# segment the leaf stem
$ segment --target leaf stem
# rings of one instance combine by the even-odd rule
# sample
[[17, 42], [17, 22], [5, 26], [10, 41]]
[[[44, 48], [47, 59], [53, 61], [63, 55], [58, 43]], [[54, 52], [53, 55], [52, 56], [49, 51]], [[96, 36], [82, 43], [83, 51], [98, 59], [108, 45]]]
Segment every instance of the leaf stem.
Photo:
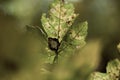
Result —
[[54, 64], [58, 63], [58, 51], [55, 51], [55, 56], [53, 61], [53, 65]]

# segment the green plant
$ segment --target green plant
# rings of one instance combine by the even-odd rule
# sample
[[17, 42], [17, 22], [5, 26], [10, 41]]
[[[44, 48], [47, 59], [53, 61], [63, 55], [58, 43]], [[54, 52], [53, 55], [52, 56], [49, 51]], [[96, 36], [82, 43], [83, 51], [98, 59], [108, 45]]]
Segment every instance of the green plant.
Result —
[[[85, 44], [86, 43], [85, 40], [87, 34], [87, 30], [88, 26], [87, 25], [87, 21], [83, 22], [73, 25], [74, 22], [78, 15], [79, 14], [75, 14], [74, 8], [73, 4], [69, 3], [65, 2], [67, 1], [61, 0], [53, 0], [55, 1], [51, 4], [50, 11], [49, 10], [48, 14], [44, 13], [42, 14], [41, 21], [43, 29], [39, 27], [33, 27], [39, 29], [45, 37], [45, 39], [48, 44], [47, 48], [46, 49], [49, 57], [51, 57], [51, 59], [49, 58], [50, 64], [52, 60], [54, 64], [58, 62], [58, 57], [62, 52], [64, 56], [74, 52], [74, 50], [78, 48], [82, 48]], [[53, 54], [54, 52], [55, 56], [50, 55]]]
[[107, 72], [105, 73], [95, 72], [91, 74], [90, 79], [91, 80], [119, 80], [120, 78], [120, 61], [117, 59], [114, 60], [109, 62], [106, 69], [107, 69]]
[[[45, 13], [42, 14], [41, 20], [42, 26], [44, 28], [36, 27], [31, 27], [41, 32], [44, 37], [44, 39], [46, 42], [48, 46], [46, 46], [46, 50], [47, 54], [46, 54], [48, 58], [45, 62], [48, 63], [57, 63], [58, 61], [62, 61], [65, 63], [58, 64], [53, 71], [54, 72], [49, 72], [50, 68], [49, 70], [45, 69], [45, 67], [42, 68], [47, 75], [44, 75], [47, 77], [48, 75], [51, 80], [59, 80], [57, 79], [65, 80], [84, 79], [85, 76], [89, 75], [84, 75], [84, 72], [81, 73], [79, 70], [84, 69], [85, 66], [88, 68], [89, 67], [87, 64], [82, 67], [81, 66], [77, 67], [75, 67], [75, 64], [72, 65], [72, 60], [68, 59], [68, 61], [65, 61], [65, 58], [67, 58], [71, 57], [76, 49], [80, 49], [86, 44], [85, 39], [87, 35], [88, 24], [87, 21], [75, 24], [73, 24], [78, 16], [78, 14], [75, 14], [74, 8], [73, 4], [67, 2], [63, 0], [54, 0], [52, 4], [51, 5], [50, 10], [47, 14]], [[105, 73], [96, 72], [92, 73], [89, 79], [92, 80], [119, 80], [120, 74], [120, 61], [117, 59], [114, 60], [109, 62], [107, 66], [107, 72]], [[47, 68], [51, 67], [54, 68], [54, 65], [47, 64]], [[78, 76], [83, 75], [84, 77], [83, 78], [78, 78], [80, 77]], [[87, 69], [90, 74], [91, 70], [91, 69]], [[64, 73], [65, 70], [67, 75], [63, 75]], [[71, 65], [72, 66], [66, 67], [69, 65]], [[58, 77], [61, 75], [62, 75], [62, 77]], [[49, 80], [50, 79], [45, 79], [45, 80]], [[71, 63], [69, 62], [70, 60], [71, 62]], [[28, 27], [30, 27], [29, 25]], [[119, 49], [119, 46], [118, 47]]]
[[[120, 60], [118, 59], [114, 59], [116, 60], [113, 60], [109, 62], [108, 63], [106, 69], [106, 73], [96, 72], [92, 73], [89, 80], [120, 80]], [[120, 43], [117, 47], [118, 47], [118, 51], [120, 49], [119, 45], [120, 47]]]

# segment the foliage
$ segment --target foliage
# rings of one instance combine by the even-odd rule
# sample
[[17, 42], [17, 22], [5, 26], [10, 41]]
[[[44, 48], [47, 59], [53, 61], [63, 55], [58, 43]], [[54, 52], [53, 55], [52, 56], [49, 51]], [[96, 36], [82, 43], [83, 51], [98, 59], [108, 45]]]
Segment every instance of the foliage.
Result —
[[106, 69], [107, 69], [107, 72], [105, 73], [95, 72], [91, 74], [90, 79], [91, 80], [119, 80], [120, 78], [120, 61], [117, 59], [114, 60], [109, 62]]
[[[80, 48], [84, 46], [85, 44], [85, 40], [87, 33], [87, 23], [86, 21], [78, 24], [77, 26], [73, 24], [75, 20], [78, 15], [79, 14], [75, 14], [74, 7], [71, 3], [68, 3], [63, 0], [54, 0], [54, 1], [51, 5], [50, 10], [48, 14], [48, 15], [45, 13], [43, 14], [41, 19], [42, 25], [44, 29], [43, 31], [45, 31], [44, 33], [48, 34], [47, 35], [46, 39], [47, 38], [54, 38], [58, 39], [58, 40], [60, 44], [60, 45], [57, 51], [58, 51], [58, 54], [60, 54], [60, 52], [66, 53], [70, 53], [74, 51], [75, 48]], [[52, 52], [48, 47], [47, 49], [48, 53], [52, 53]]]
[[[75, 13], [73, 4], [66, 2], [63, 0], [54, 0], [50, 7], [50, 11], [47, 13], [49, 14], [43, 13], [41, 19], [42, 27], [44, 28], [29, 26], [26, 27], [31, 27], [31, 29], [34, 28], [35, 30], [39, 30], [43, 35], [45, 39], [44, 39], [48, 45], [47, 47], [46, 45], [46, 49], [47, 53], [46, 55], [48, 55], [48, 60], [45, 61], [48, 63], [52, 63], [56, 56], [57, 58], [60, 53], [64, 53], [62, 57], [66, 56], [64, 55], [71, 56], [68, 54], [73, 53], [74, 53], [74, 50], [77, 49], [81, 48], [86, 44], [85, 39], [87, 35], [87, 21], [83, 22], [73, 25], [74, 22], [78, 15], [78, 14]], [[55, 50], [53, 51], [49, 48], [52, 46], [53, 46]], [[55, 39], [51, 42], [47, 39], [51, 38], [53, 39]], [[49, 42], [52, 45], [50, 46], [49, 47]], [[55, 41], [58, 40], [58, 42]], [[60, 44], [59, 46], [57, 45]], [[59, 49], [56, 49], [57, 48]]]
[[[51, 50], [47, 45], [46, 49], [48, 58], [45, 62], [46, 62], [45, 66], [42, 68], [40, 69], [45, 73], [45, 77], [48, 76], [49, 76], [49, 78], [53, 80], [57, 80], [59, 79], [64, 80], [69, 79], [67, 80], [74, 79], [80, 79], [78, 75], [81, 74], [78, 68], [75, 68], [75, 66], [76, 65], [71, 65], [72, 64], [70, 63], [75, 61], [70, 60], [71, 58], [70, 59], [70, 53], [74, 53], [75, 50], [78, 49], [82, 48], [85, 44], [85, 39], [87, 35], [87, 30], [88, 26], [86, 21], [81, 23], [79, 23], [75, 25], [73, 24], [78, 15], [79, 14], [75, 14], [74, 7], [72, 4], [68, 3], [63, 0], [53, 0], [55, 1], [51, 4], [50, 11], [49, 10], [48, 14], [44, 13], [43, 14], [41, 18], [42, 28], [38, 27], [33, 27], [40, 31], [43, 35], [47, 44], [49, 45], [49, 38], [53, 38], [54, 39], [59, 41], [57, 42], [55, 41], [51, 42], [52, 47], [53, 46], [57, 46], [59, 47], [58, 48], [55, 52]], [[109, 62], [106, 69], [107, 72], [105, 73], [95, 72], [90, 75], [89, 79], [92, 80], [118, 80], [120, 76], [120, 61], [117, 59], [114, 60]], [[62, 55], [62, 57], [59, 56], [60, 60], [64, 63], [60, 63], [56, 65], [54, 64], [51, 65], [52, 62], [53, 64], [54, 59], [55, 59], [57, 54], [59, 54], [57, 55]], [[65, 57], [69, 55], [68, 59], [65, 60]], [[62, 75], [64, 74], [64, 71], [66, 71], [66, 75]], [[59, 44], [60, 42], [60, 46], [57, 45]], [[70, 65], [69, 67], [66, 65]], [[57, 50], [57, 53], [55, 53]], [[44, 80], [49, 80], [47, 79], [46, 79]], [[118, 47], [119, 49], [119, 44]], [[85, 79], [84, 77], [83, 79]], [[83, 73], [84, 75], [84, 72]]]
[[[106, 69], [106, 73], [95, 72], [91, 74], [90, 79], [91, 80], [120, 80], [120, 60], [116, 59], [114, 60], [109, 62]], [[120, 48], [119, 47], [120, 43], [117, 47], [118, 47], [119, 50]]]

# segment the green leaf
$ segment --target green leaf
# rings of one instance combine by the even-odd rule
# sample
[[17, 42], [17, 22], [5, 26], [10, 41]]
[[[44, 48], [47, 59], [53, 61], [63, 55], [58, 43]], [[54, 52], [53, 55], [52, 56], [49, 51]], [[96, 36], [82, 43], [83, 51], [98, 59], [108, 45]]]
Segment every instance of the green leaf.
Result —
[[58, 38], [60, 42], [61, 42], [66, 33], [74, 21], [75, 19], [78, 15], [79, 14], [75, 14], [74, 11], [74, 6], [72, 4], [63, 2], [62, 0], [54, 0], [54, 1], [51, 5], [49, 13], [49, 16], [46, 16], [46, 14], [43, 14], [42, 17], [41, 21], [43, 26], [49, 37], [56, 38]]
[[73, 26], [70, 30], [70, 34], [68, 34], [69, 36], [68, 35], [68, 40], [72, 40], [70, 41], [73, 46], [74, 44], [74, 47], [79, 48], [83, 47], [84, 46], [86, 42], [85, 43], [85, 39], [87, 35], [87, 32], [88, 24], [85, 20], [85, 22], [83, 22], [79, 24], [77, 25], [79, 26]]
[[120, 79], [120, 62], [117, 58], [116, 60], [109, 62], [107, 66], [107, 73], [111, 76], [108, 78], [112, 78], [114, 80]]
[[90, 80], [113, 80], [111, 79], [110, 79], [108, 74], [104, 73], [96, 72], [92, 74]]
[[[77, 48], [81, 48], [86, 44], [85, 40], [87, 33], [88, 24], [87, 21], [81, 23], [75, 26], [73, 26], [73, 24], [75, 20], [78, 15], [78, 14], [75, 13], [73, 4], [65, 2], [64, 0], [54, 0], [53, 3], [52, 3], [49, 11], [48, 14], [46, 14], [44, 13], [41, 18], [42, 25], [46, 33], [47, 33], [48, 37], [53, 38], [59, 39], [58, 40], [60, 44], [60, 45], [57, 51], [58, 51], [59, 54], [61, 52], [66, 53], [74, 53], [74, 50]], [[47, 49], [48, 52], [51, 56], [53, 53], [48, 47]], [[63, 56], [67, 55], [69, 54], [66, 54]], [[51, 60], [53, 59], [52, 57]]]
[[117, 59], [114, 60], [109, 62], [106, 69], [108, 70], [106, 70], [107, 72], [106, 73], [102, 73], [98, 72], [92, 73], [90, 77], [90, 80], [120, 80], [120, 61]]
[[76, 26], [72, 26], [68, 31], [64, 37], [64, 38], [62, 42], [60, 47], [60, 51], [62, 51], [62, 49], [66, 50], [65, 49], [70, 51], [75, 49], [76, 48], [81, 48], [86, 44], [85, 39], [87, 35], [88, 24], [85, 20], [85, 22], [83, 22], [79, 24]]
[[[65, 2], [64, 0], [54, 0], [52, 4], [51, 5], [49, 12], [47, 14], [45, 13], [42, 14], [41, 21], [43, 29], [39, 28], [36, 27], [36, 29], [40, 31], [44, 35], [48, 45], [49, 45], [49, 44], [53, 46], [55, 45], [50, 42], [50, 40], [48, 44], [48, 38], [56, 39], [60, 45], [61, 46], [57, 46], [59, 47], [54, 49], [58, 49], [56, 51], [51, 48], [50, 50], [50, 46], [46, 46], [47, 55], [46, 53], [47, 56], [48, 54], [49, 59], [47, 60], [50, 64], [52, 60], [53, 62], [54, 57], [59, 55], [58, 54], [62, 51], [64, 53], [74, 53], [74, 50], [77, 48], [81, 48], [86, 44], [85, 40], [87, 33], [88, 24], [87, 21], [81, 23], [75, 26], [73, 26], [74, 21], [78, 15], [79, 14], [75, 14], [74, 8], [73, 4]], [[64, 54], [67, 55], [69, 54]], [[56, 52], [58, 53], [55, 53]]]

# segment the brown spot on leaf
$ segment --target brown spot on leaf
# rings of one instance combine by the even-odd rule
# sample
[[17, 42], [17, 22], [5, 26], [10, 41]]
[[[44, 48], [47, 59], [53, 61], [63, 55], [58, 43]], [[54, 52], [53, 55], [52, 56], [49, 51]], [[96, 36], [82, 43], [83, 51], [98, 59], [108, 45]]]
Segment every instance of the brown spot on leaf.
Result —
[[68, 24], [69, 24], [72, 22], [70, 21], [65, 22]]

